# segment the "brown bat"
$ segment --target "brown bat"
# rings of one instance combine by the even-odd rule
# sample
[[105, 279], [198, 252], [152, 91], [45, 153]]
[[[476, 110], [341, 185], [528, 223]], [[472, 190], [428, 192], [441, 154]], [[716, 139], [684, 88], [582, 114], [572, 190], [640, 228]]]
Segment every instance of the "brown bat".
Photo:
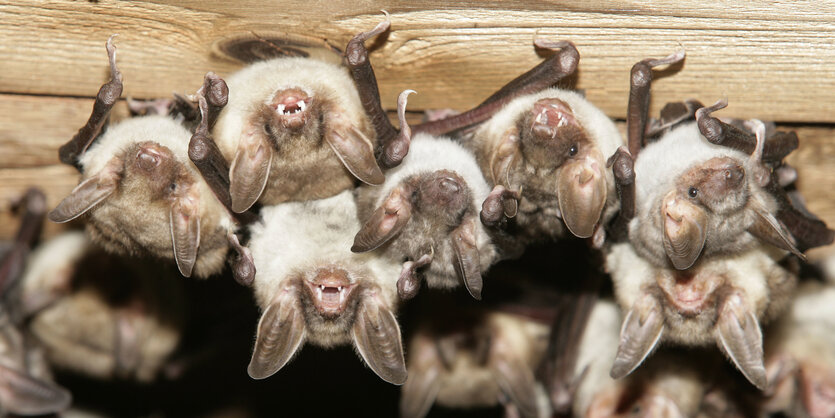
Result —
[[233, 212], [244, 212], [257, 201], [265, 205], [325, 198], [354, 187], [356, 178], [370, 185], [382, 184], [384, 176], [375, 159], [376, 136], [346, 69], [334, 64], [307, 58], [280, 58], [253, 64], [227, 78], [230, 91], [228, 104], [220, 114], [214, 133], [221, 151], [231, 163], [229, 174]]
[[[476, 310], [467, 314], [459, 307], [445, 310], [443, 317], [436, 316], [434, 320], [424, 321], [410, 342], [409, 359], [409, 377], [403, 387], [400, 402], [400, 416], [404, 418], [420, 418], [426, 416], [434, 404], [448, 408], [463, 409], [504, 405], [507, 416], [536, 417], [550, 417], [550, 408], [544, 400], [544, 391], [533, 375], [544, 353], [547, 342], [548, 326], [516, 315], [493, 311]], [[452, 316], [457, 321], [449, 321]], [[457, 313], [449, 316], [450, 311]]]
[[[409, 299], [418, 292], [423, 274], [429, 287], [447, 289], [459, 286], [462, 282], [473, 297], [481, 299], [482, 273], [498, 259], [498, 254], [485, 227], [479, 221], [479, 210], [490, 191], [472, 154], [461, 146], [448, 138], [420, 134], [411, 140], [410, 151], [401, 164], [389, 171], [386, 181], [381, 187], [362, 187], [357, 191], [358, 213], [364, 224], [355, 237], [351, 251], [362, 253], [380, 248], [376, 253], [395, 262], [404, 262], [397, 284], [400, 298]], [[404, 116], [405, 96], [401, 95], [402, 100], [399, 109], [401, 124], [408, 131]]]
[[32, 334], [44, 348], [47, 359], [57, 367], [101, 379], [123, 378], [147, 382], [154, 379], [178, 344], [184, 321], [183, 303], [185, 296], [182, 284], [172, 269], [149, 260], [120, 258], [97, 249], [82, 232], [69, 232], [52, 239], [38, 248], [33, 254], [22, 279], [18, 297]]
[[[53, 222], [67, 222], [87, 213], [87, 229], [94, 241], [113, 253], [134, 255], [139, 254], [174, 260], [183, 276], [207, 277], [221, 271], [229, 246], [242, 250], [235, 237], [236, 219], [227, 209], [229, 202], [228, 193], [220, 180], [225, 178], [225, 163], [216, 148], [207, 146], [207, 128], [222, 107], [226, 92], [225, 83], [211, 73], [207, 76], [200, 94], [204, 116], [194, 138], [186, 128], [170, 117], [156, 115], [132, 118], [108, 127], [107, 131], [99, 136], [110, 110], [122, 92], [122, 76], [116, 65], [116, 51], [112, 35], [107, 44], [112, 79], [99, 90], [90, 119], [74, 138], [60, 149], [61, 162], [77, 166], [82, 173], [82, 182], [48, 215]], [[253, 219], [251, 213], [236, 218], [242, 221]], [[196, 160], [194, 165], [188, 158], [193, 155]], [[243, 252], [239, 258], [250, 261]], [[238, 277], [244, 283], [248, 277]]]
[[263, 222], [253, 225], [250, 246], [257, 268], [254, 285], [256, 299], [263, 312], [258, 327], [254, 350], [248, 370], [250, 377], [263, 380], [281, 369], [306, 342], [327, 348], [352, 343], [367, 365], [385, 381], [400, 385], [407, 379], [399, 326], [394, 315], [398, 301], [396, 286], [399, 264], [372, 254], [355, 254], [349, 251], [353, 235], [359, 228], [352, 191], [345, 191], [335, 196], [315, 201], [286, 203], [262, 209]]
[[835, 286], [809, 281], [800, 287], [787, 313], [770, 330], [766, 337], [767, 371], [770, 378], [766, 401], [767, 410], [772, 413], [782, 412], [788, 416], [805, 417], [830, 417], [835, 415], [835, 323], [833, 313], [835, 305]]
[[28, 253], [40, 234], [46, 211], [45, 197], [40, 190], [32, 188], [26, 192], [15, 206], [22, 210], [20, 225], [14, 241], [0, 252], [0, 323], [0, 415], [12, 414], [21, 415], [41, 415], [61, 412], [70, 406], [72, 398], [70, 393], [64, 388], [53, 383], [49, 368], [42, 356], [42, 351], [27, 338], [23, 331], [16, 295], [8, 291], [15, 288], [26, 263]]
[[[756, 119], [746, 123], [752, 133], [711, 117], [710, 113], [726, 106], [724, 100], [708, 108], [692, 109], [700, 103], [693, 101], [685, 102], [678, 118], [672, 117], [669, 126], [678, 125], [644, 148], [647, 116], [653, 67], [674, 62], [678, 59], [675, 54], [661, 60], [645, 59], [633, 67], [627, 123], [629, 150], [622, 149], [610, 159], [622, 195], [621, 226], [628, 221], [628, 237], [640, 255], [659, 267], [671, 266], [682, 271], [694, 265], [700, 256], [709, 257], [720, 254], [739, 253], [754, 247], [761, 241], [792, 252], [800, 258], [804, 257], [799, 248], [807, 248], [832, 242], [833, 234], [822, 222], [810, 219], [794, 209], [778, 179], [783, 158], [797, 147], [797, 137], [792, 133], [777, 133], [766, 139], [765, 125]], [[674, 113], [673, 107], [668, 107], [662, 120]], [[695, 116], [696, 122], [683, 124], [690, 116]], [[658, 133], [664, 127], [654, 126], [650, 130]]]
[[634, 247], [627, 242], [615, 244], [610, 248], [606, 263], [614, 283], [616, 299], [626, 312], [620, 335], [620, 345], [611, 373], [614, 378], [620, 378], [634, 371], [659, 343], [666, 342], [691, 346], [704, 346], [715, 342], [750, 382], [762, 390], [767, 386], [767, 379], [763, 363], [762, 335], [760, 324], [774, 319], [788, 304], [797, 281], [796, 266], [778, 264], [785, 255], [784, 251], [762, 244], [744, 253], [712, 257], [687, 270], [657, 267], [638, 255]]

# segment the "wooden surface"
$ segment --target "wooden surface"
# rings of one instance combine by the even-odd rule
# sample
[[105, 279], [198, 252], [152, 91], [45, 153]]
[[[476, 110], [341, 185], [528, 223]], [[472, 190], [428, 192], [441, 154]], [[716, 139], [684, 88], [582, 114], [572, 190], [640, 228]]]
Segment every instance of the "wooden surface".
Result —
[[[226, 76], [243, 65], [219, 53], [222, 42], [241, 36], [300, 36], [341, 48], [358, 31], [368, 30], [382, 19], [381, 8], [391, 12], [392, 30], [373, 46], [371, 58], [380, 82], [384, 106], [392, 109], [398, 91], [411, 87], [420, 93], [409, 98], [410, 111], [437, 108], [463, 109], [475, 105], [500, 86], [541, 61], [544, 56], [531, 45], [535, 36], [574, 41], [582, 55], [575, 85], [613, 118], [624, 117], [630, 67], [639, 59], [664, 56], [683, 46], [688, 55], [682, 69], [664, 72], [653, 84], [653, 115], [667, 101], [693, 97], [709, 103], [726, 96], [731, 104], [718, 115], [781, 121], [799, 129], [802, 148], [789, 158], [801, 173], [801, 187], [811, 209], [835, 226], [835, 70], [835, 2], [770, 2], [728, 1], [718, 8], [682, 1], [653, 2], [651, 7], [624, 1], [601, 2], [471, 1], [456, 2], [422, 1], [414, 5], [377, 1], [353, 2], [333, 1], [304, 5], [290, 1], [96, 1], [0, 1], [0, 224], [0, 239], [10, 237], [14, 228], [7, 202], [32, 183], [45, 188], [52, 207], [77, 184], [77, 173], [57, 162], [57, 150], [87, 119], [95, 92], [109, 78], [104, 43], [110, 34], [117, 32], [118, 60], [125, 77], [125, 97], [145, 98], [169, 96], [171, 92], [194, 93], [207, 70]], [[123, 102], [116, 109], [117, 118], [127, 114]], [[48, 225], [48, 234], [61, 230], [57, 225]]]

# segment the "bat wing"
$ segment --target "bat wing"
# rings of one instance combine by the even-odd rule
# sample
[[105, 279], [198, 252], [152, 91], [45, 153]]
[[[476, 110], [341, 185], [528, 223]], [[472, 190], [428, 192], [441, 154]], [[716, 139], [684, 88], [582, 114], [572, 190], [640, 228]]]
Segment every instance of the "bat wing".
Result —
[[359, 308], [352, 330], [353, 341], [360, 355], [369, 367], [382, 379], [393, 384], [400, 385], [406, 382], [407, 374], [401, 339], [400, 327], [391, 311], [374, 302], [367, 300]]
[[54, 413], [64, 410], [70, 405], [72, 398], [70, 393], [65, 389], [52, 383], [37, 379], [2, 365], [0, 365], [0, 400], [4, 410], [21, 415], [41, 415]]
[[274, 374], [284, 366], [301, 346], [305, 338], [306, 330], [302, 312], [292, 297], [283, 297], [278, 301], [270, 304], [260, 319], [259, 323], [254, 351], [248, 369], [248, 374], [255, 379], [264, 379]]

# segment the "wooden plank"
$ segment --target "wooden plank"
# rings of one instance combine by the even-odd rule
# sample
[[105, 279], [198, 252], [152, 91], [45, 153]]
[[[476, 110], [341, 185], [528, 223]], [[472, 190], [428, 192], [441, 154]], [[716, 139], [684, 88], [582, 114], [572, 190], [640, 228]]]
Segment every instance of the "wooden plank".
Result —
[[[20, 168], [0, 168], [0, 241], [10, 239], [15, 236], [18, 226], [19, 218], [11, 213], [11, 203], [20, 197], [30, 186], [38, 186], [46, 195], [48, 208], [54, 208], [63, 198], [67, 196], [78, 183], [79, 175], [74, 168], [62, 165], [48, 165], [40, 167]], [[71, 225], [51, 223], [48, 219], [45, 223], [44, 236], [53, 236], [67, 229]]]
[[96, 2], [14, 0], [0, 5], [0, 60], [5, 63], [0, 92], [91, 97], [108, 75], [103, 44], [109, 34], [118, 32], [119, 60], [126, 77], [126, 94], [138, 97], [156, 97], [195, 90], [207, 70], [226, 76], [240, 66], [214, 53], [217, 43], [229, 37], [253, 32], [266, 35], [279, 31], [321, 39], [343, 46], [354, 33], [373, 27], [381, 18], [378, 10], [387, 7], [392, 14], [392, 31], [371, 55], [381, 83], [384, 106], [392, 109], [398, 92], [409, 87], [420, 92], [409, 100], [412, 109], [445, 108], [467, 109], [517, 75], [541, 61], [531, 44], [534, 36], [574, 40], [582, 55], [577, 83], [592, 101], [613, 117], [624, 117], [630, 66], [642, 58], [663, 56], [683, 45], [689, 54], [682, 71], [655, 82], [653, 113], [665, 102], [693, 97], [708, 103], [727, 96], [731, 105], [722, 115], [794, 122], [835, 122], [835, 42], [835, 9], [832, 2], [776, 2], [735, 0], [714, 8], [692, 2], [668, 0], [648, 7], [625, 1], [585, 3], [581, 6], [560, 2], [545, 3], [532, 1], [447, 3], [426, 0], [414, 6], [393, 6], [381, 1], [362, 2], [359, 6], [345, 1], [317, 2], [300, 7], [290, 0], [225, 2], [186, 0], [160, 2], [103, 0]]

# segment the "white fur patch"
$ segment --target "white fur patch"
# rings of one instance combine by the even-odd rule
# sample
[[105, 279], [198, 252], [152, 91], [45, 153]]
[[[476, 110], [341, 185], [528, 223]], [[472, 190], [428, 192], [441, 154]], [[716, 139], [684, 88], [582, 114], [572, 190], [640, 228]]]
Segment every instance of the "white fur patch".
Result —
[[577, 389], [574, 402], [574, 409], [578, 416], [583, 416], [597, 394], [603, 392], [606, 388], [615, 386], [615, 382], [609, 374], [617, 352], [621, 323], [621, 312], [613, 302], [602, 300], [595, 304], [589, 318], [580, 342], [578, 342], [580, 348], [574, 372], [575, 377], [580, 375], [587, 366], [588, 371]]
[[37, 247], [29, 256], [21, 280], [21, 284], [23, 291], [23, 298], [35, 291], [41, 291], [51, 288], [56, 285], [55, 281], [59, 281], [67, 276], [60, 271], [67, 269], [81, 259], [90, 246], [90, 242], [82, 231], [72, 231], [60, 235]]
[[219, 117], [213, 132], [219, 147], [227, 159], [231, 160], [234, 156], [244, 125], [248, 120], [254, 107], [271, 99], [276, 91], [294, 87], [300, 88], [313, 96], [324, 96], [335, 99], [346, 113], [348, 120], [357, 121], [365, 117], [364, 111], [352, 80], [344, 67], [321, 61], [303, 58], [278, 58], [253, 64], [231, 75], [225, 80], [229, 88], [229, 100]]
[[641, 288], [645, 284], [654, 282], [654, 268], [644, 259], [639, 256], [629, 242], [625, 242], [612, 245], [606, 257], [606, 271], [611, 275], [615, 289], [615, 294], [619, 304], [625, 309], [630, 309], [642, 293]]

